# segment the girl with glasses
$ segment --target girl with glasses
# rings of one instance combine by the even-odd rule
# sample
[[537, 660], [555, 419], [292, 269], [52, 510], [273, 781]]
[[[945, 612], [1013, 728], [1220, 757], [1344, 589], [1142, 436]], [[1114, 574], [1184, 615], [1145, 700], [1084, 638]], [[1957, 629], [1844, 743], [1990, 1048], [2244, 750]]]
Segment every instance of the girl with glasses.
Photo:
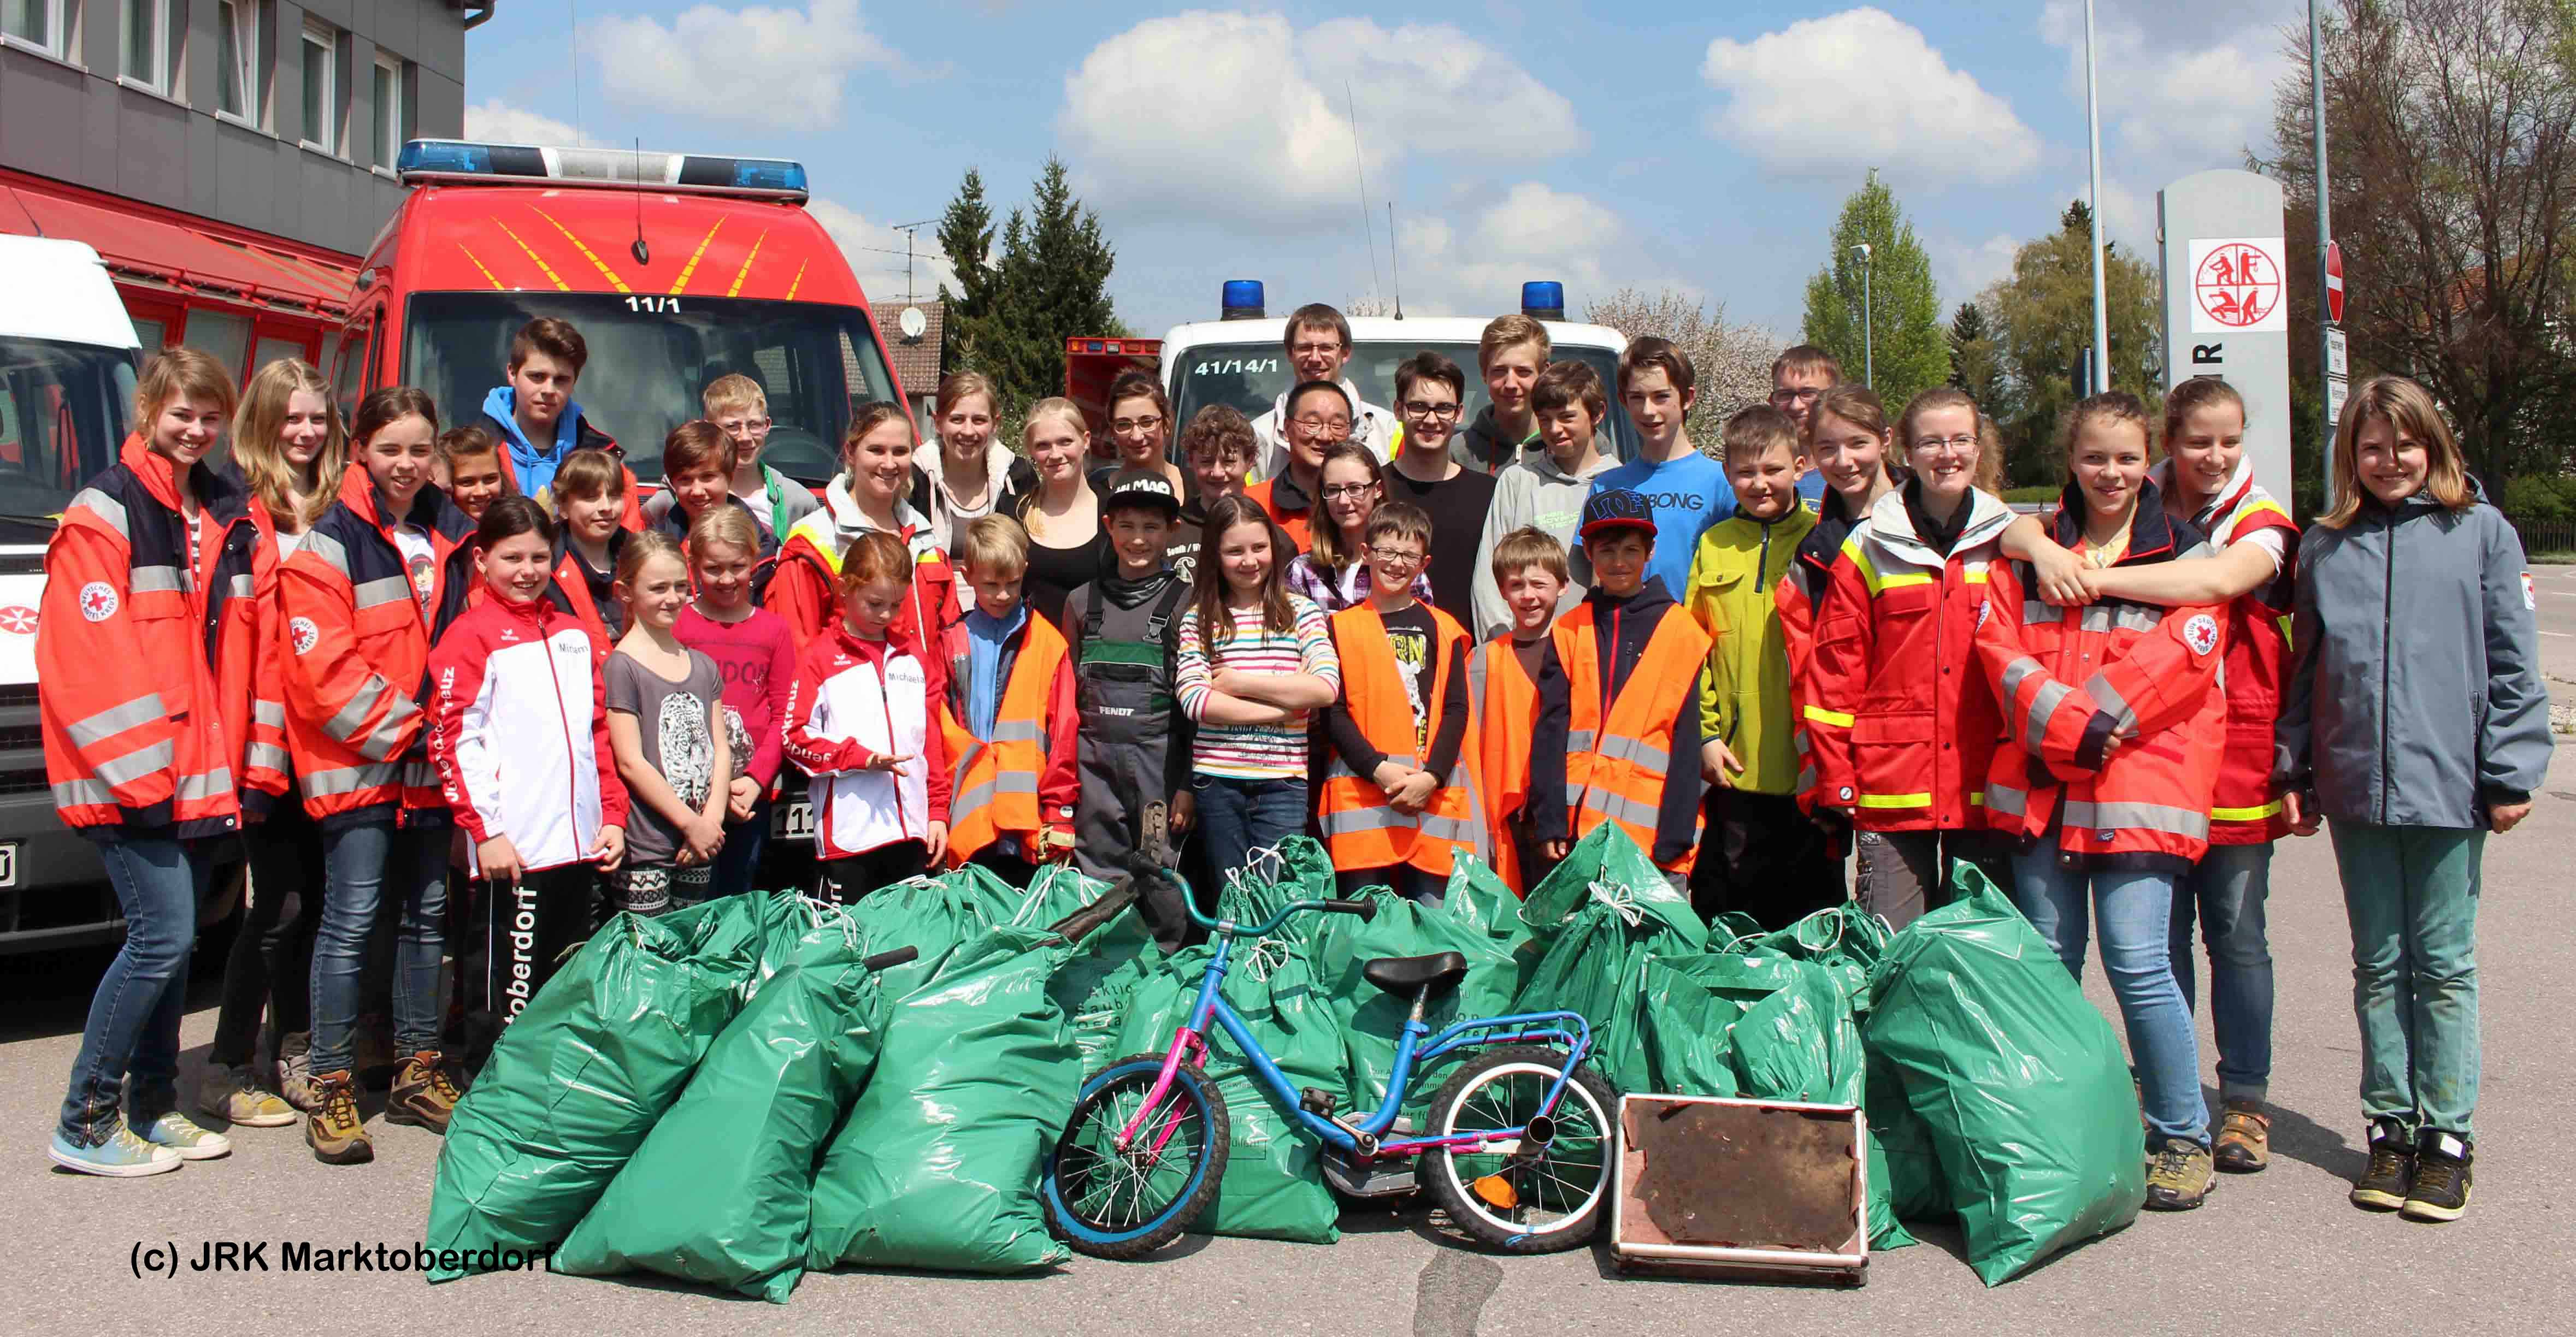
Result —
[[[1371, 450], [1358, 442], [1344, 441], [1326, 449], [1320, 473], [1319, 501], [1325, 514], [1313, 528], [1309, 551], [1290, 562], [1286, 577], [1289, 588], [1331, 614], [1352, 607], [1367, 598], [1374, 577], [1363, 559], [1364, 537], [1371, 516], [1384, 497], [1384, 469]], [[1412, 574], [1411, 586], [1416, 599], [1431, 599], [1427, 558]]]

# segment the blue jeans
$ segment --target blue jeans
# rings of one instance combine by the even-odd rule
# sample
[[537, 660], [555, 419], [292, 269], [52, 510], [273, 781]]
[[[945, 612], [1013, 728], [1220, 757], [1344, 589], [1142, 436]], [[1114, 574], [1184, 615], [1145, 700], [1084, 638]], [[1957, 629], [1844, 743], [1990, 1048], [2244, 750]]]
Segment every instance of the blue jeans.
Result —
[[2352, 935], [2355, 1009], [2362, 1039], [2361, 1095], [2366, 1119], [2394, 1119], [2411, 1134], [2426, 1127], [2470, 1138], [2480, 1082], [2480, 1044], [2475, 950], [2476, 916], [2482, 889], [2483, 830], [2401, 827], [2328, 820]]
[[743, 821], [730, 823], [725, 828], [724, 843], [711, 870], [711, 884], [706, 894], [710, 897], [721, 897], [755, 889], [760, 867], [760, 860], [768, 839], [773, 812], [771, 800], [764, 795], [756, 804], [751, 816]]
[[2208, 1144], [2208, 1110], [2201, 1092], [2196, 1037], [2191, 1016], [2174, 978], [2169, 952], [2171, 915], [2177, 877], [2171, 872], [2101, 871], [2062, 867], [2055, 849], [2045, 844], [2013, 858], [2015, 900], [2026, 917], [2080, 982], [2087, 941], [2088, 907], [2099, 922], [2104, 969], [2120, 1006], [2151, 1132], [2157, 1139], [2176, 1138]]
[[105, 971], [94, 995], [60, 1115], [60, 1132], [77, 1146], [97, 1146], [109, 1138], [122, 1105], [130, 1125], [140, 1128], [175, 1108], [179, 1035], [199, 903], [209, 881], [211, 856], [205, 847], [169, 839], [128, 839], [100, 844], [104, 865], [127, 925], [127, 938]]
[[1304, 779], [1247, 780], [1196, 774], [1192, 782], [1197, 805], [1197, 820], [1214, 889], [1221, 889], [1229, 872], [1244, 866], [1255, 851], [1268, 848], [1305, 831], [1308, 811], [1308, 785]]
[[446, 857], [451, 833], [445, 825], [397, 827], [389, 820], [324, 831], [326, 893], [313, 953], [311, 1071], [317, 1074], [344, 1072], [351, 1067], [351, 1033], [361, 1008], [362, 977], [369, 934], [381, 908], [388, 907], [399, 916], [392, 979], [393, 1020], [397, 1052], [403, 1055], [440, 1049], [438, 995], [446, 900]]
[[2222, 1098], [2260, 1100], [2266, 1098], [2271, 1060], [2275, 988], [2266, 925], [2268, 874], [2274, 846], [2267, 842], [2247, 845], [2212, 845], [2193, 871], [2177, 881], [2172, 905], [2171, 954], [2174, 975], [2186, 1008], [2196, 1003], [2195, 963], [2191, 949], [2195, 917], [2211, 963], [2210, 999]]

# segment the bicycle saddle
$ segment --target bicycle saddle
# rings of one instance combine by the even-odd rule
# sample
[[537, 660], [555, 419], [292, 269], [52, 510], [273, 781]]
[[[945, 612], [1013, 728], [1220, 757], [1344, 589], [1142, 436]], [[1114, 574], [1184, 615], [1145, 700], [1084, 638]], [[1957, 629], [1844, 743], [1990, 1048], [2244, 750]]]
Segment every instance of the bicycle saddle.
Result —
[[1409, 996], [1421, 990], [1427, 998], [1454, 987], [1463, 977], [1468, 965], [1460, 953], [1451, 951], [1421, 956], [1371, 959], [1364, 964], [1363, 975], [1368, 982], [1392, 994]]

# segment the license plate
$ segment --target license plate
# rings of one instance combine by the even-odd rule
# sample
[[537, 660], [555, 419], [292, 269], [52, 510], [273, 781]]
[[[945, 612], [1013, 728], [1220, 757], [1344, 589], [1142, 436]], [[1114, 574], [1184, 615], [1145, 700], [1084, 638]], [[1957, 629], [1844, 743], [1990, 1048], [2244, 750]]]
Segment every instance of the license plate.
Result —
[[813, 814], [811, 802], [800, 800], [778, 805], [773, 820], [773, 837], [811, 839], [814, 834]]
[[16, 842], [0, 843], [0, 888], [15, 887], [18, 883], [18, 871], [17, 862], [18, 846]]

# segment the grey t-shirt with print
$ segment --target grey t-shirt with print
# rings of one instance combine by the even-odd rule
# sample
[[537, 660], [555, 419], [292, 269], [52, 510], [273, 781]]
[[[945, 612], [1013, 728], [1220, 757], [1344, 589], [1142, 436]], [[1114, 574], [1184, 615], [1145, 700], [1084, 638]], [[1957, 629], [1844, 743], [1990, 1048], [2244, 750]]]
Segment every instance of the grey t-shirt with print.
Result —
[[[606, 669], [605, 692], [607, 710], [631, 714], [638, 723], [644, 760], [660, 773], [683, 803], [701, 810], [714, 783], [710, 709], [722, 692], [721, 670], [709, 656], [692, 649], [688, 678], [675, 682], [662, 677], [629, 654], [612, 654]], [[628, 862], [638, 864], [673, 863], [679, 844], [678, 834], [662, 816], [639, 798], [630, 805], [626, 834]]]

